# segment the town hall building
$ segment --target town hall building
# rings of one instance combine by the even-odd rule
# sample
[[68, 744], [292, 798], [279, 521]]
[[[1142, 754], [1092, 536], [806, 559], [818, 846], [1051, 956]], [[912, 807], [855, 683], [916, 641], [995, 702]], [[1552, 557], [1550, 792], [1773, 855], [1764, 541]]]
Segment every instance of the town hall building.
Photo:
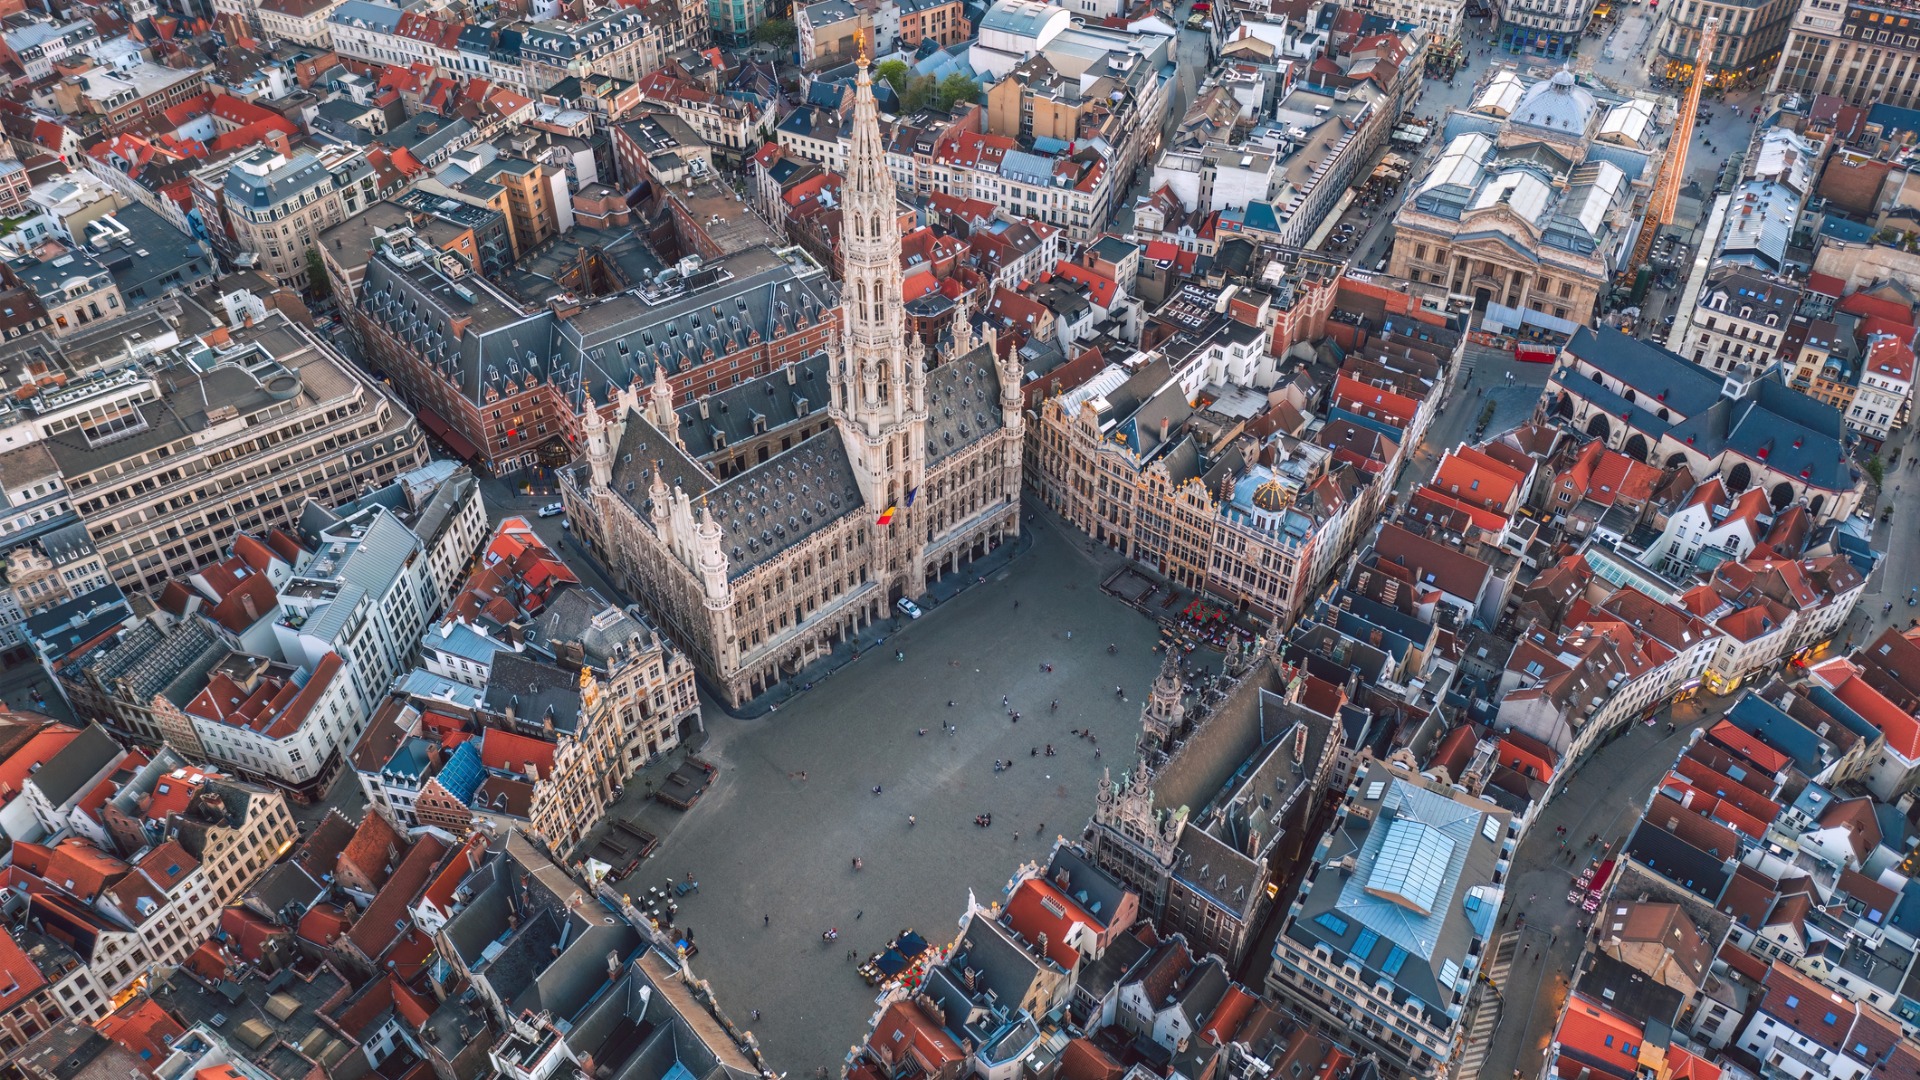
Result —
[[906, 331], [896, 192], [864, 56], [858, 77], [842, 205], [842, 332], [831, 335], [827, 352], [676, 408], [665, 376], [657, 370], [644, 401], [636, 386], [618, 392], [607, 416], [590, 407], [583, 418], [584, 460], [562, 473], [563, 496], [575, 529], [630, 594], [643, 599], [729, 705], [739, 706], [795, 674], [936, 581], [1018, 534], [1022, 457], [1021, 372], [1015, 353], [1001, 360], [992, 328], [975, 344], [967, 318], [956, 319], [953, 340], [941, 355], [927, 356]]

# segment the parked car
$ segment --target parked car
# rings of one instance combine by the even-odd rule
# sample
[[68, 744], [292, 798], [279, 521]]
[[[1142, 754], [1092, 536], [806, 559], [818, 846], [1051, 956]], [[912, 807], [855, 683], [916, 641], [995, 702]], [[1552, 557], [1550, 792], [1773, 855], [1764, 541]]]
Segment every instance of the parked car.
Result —
[[537, 512], [538, 517], [543, 518], [548, 518], [564, 514], [564, 505], [560, 502], [554, 502], [541, 507]]
[[896, 601], [896, 606], [900, 613], [911, 619], [919, 619], [924, 612], [917, 605], [909, 599], [902, 597]]
[[1205, 17], [1198, 13], [1190, 15], [1186, 21], [1185, 27], [1190, 30], [1200, 30]]

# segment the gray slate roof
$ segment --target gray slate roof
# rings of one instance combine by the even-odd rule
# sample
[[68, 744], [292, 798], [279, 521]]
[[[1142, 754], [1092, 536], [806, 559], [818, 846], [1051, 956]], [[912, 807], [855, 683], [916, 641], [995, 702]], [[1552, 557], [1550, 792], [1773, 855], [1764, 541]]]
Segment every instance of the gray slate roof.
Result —
[[52, 805], [59, 807], [79, 792], [80, 788], [122, 757], [126, 751], [99, 723], [91, 723], [75, 738], [32, 774], [31, 781], [47, 798]]
[[679, 407], [680, 435], [689, 453], [702, 459], [722, 449], [721, 439], [729, 446], [753, 438], [756, 419], [764, 420], [763, 430], [774, 431], [807, 416], [825, 417], [830, 398], [827, 379], [828, 357], [823, 351], [787, 366], [762, 379], [743, 382]]
[[722, 542], [729, 557], [729, 577], [738, 577], [834, 521], [861, 511], [865, 504], [838, 429], [833, 426], [717, 486], [698, 500], [722, 531]]
[[[1454, 997], [1470, 984], [1469, 948], [1490, 933], [1501, 890], [1490, 885], [1504, 842], [1508, 814], [1489, 803], [1438, 793], [1396, 777], [1385, 765], [1375, 765], [1356, 781], [1362, 796], [1332, 835], [1321, 872], [1285, 931], [1301, 942], [1325, 944], [1335, 955], [1335, 966], [1351, 955], [1364, 967], [1363, 982], [1385, 980], [1395, 987], [1394, 1000], [1417, 999], [1426, 1009], [1429, 1021], [1445, 1028], [1460, 1013]], [[1419, 839], [1419, 859], [1411, 869], [1398, 859], [1381, 857], [1391, 840]], [[1421, 896], [1423, 884], [1432, 888], [1430, 907], [1425, 911], [1385, 894]], [[1490, 817], [1498, 826], [1490, 840], [1482, 830]], [[1356, 861], [1352, 870], [1337, 868], [1350, 855]], [[1453, 974], [1453, 981], [1442, 985], [1442, 973]]]
[[927, 375], [926, 398], [928, 413], [926, 428], [927, 466], [930, 471], [944, 460], [981, 440], [1002, 427], [999, 398], [1000, 388], [989, 349], [983, 344], [961, 357], [936, 367]]

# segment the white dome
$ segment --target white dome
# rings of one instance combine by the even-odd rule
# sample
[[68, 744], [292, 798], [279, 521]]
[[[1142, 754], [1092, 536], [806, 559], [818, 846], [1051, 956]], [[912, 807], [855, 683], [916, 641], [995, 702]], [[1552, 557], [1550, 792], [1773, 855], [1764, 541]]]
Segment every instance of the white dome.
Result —
[[1511, 121], [1566, 134], [1583, 134], [1596, 106], [1596, 100], [1592, 93], [1577, 84], [1571, 72], [1563, 68], [1548, 79], [1535, 83], [1527, 89], [1513, 109]]

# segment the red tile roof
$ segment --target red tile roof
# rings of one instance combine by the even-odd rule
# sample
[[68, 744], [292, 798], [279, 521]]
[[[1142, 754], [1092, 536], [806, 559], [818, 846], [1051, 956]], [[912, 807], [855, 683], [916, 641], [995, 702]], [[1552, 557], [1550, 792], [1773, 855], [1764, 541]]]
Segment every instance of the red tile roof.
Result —
[[1060, 1075], [1063, 1080], [1118, 1080], [1127, 1073], [1126, 1067], [1097, 1045], [1085, 1038], [1073, 1038], [1062, 1052], [1060, 1060]]
[[1776, 961], [1768, 971], [1760, 1011], [1774, 1017], [1793, 1030], [1795, 1034], [1812, 1040], [1830, 1051], [1839, 1051], [1856, 1017], [1856, 1006], [1849, 1000]]
[[1667, 1069], [1666, 1080], [1719, 1080], [1723, 1071], [1719, 1066], [1674, 1044], [1668, 1048], [1666, 1059]]
[[283, 739], [297, 732], [332, 687], [334, 678], [340, 673], [343, 662], [337, 654], [328, 651], [302, 685], [295, 677], [260, 676], [251, 690], [242, 687], [226, 674], [216, 672], [205, 687], [187, 706], [186, 712], [196, 717], [261, 734], [271, 739]]
[[524, 774], [530, 764], [537, 772], [537, 778], [543, 779], [552, 775], [555, 747], [554, 743], [490, 727], [482, 736], [481, 755], [483, 764], [489, 769]]
[[259, 964], [265, 960], [265, 944], [280, 935], [281, 931], [256, 913], [241, 907], [228, 907], [222, 911], [218, 928], [227, 935], [225, 943], [229, 951], [250, 963]]
[[1491, 508], [1504, 509], [1508, 507], [1524, 477], [1517, 469], [1470, 446], [1460, 446], [1447, 453], [1435, 470], [1433, 485], [1462, 499]]
[[397, 864], [407, 851], [407, 842], [381, 814], [371, 813], [363, 816], [353, 838], [340, 855], [341, 860], [349, 862], [364, 875], [376, 890], [387, 880], [387, 868], [390, 857]]
[[300, 938], [321, 948], [329, 948], [351, 928], [352, 921], [339, 905], [324, 902], [311, 908], [301, 917], [296, 931]]
[[10, 934], [0, 933], [0, 973], [4, 973], [6, 982], [10, 987], [0, 986], [0, 1010], [10, 1009], [39, 991], [47, 983], [39, 969], [13, 939]]
[[449, 848], [437, 837], [428, 832], [420, 836], [405, 858], [349, 932], [348, 938], [369, 960], [378, 960], [405, 931], [419, 934], [405, 914]]
[[63, 724], [53, 724], [38, 732], [0, 765], [0, 805], [10, 801], [22, 788], [25, 781], [37, 767], [43, 765], [80, 735], [80, 729]]
[[1008, 925], [1026, 940], [1037, 943], [1045, 935], [1047, 957], [1064, 970], [1073, 971], [1081, 955], [1068, 940], [1076, 923], [1098, 932], [1104, 928], [1104, 923], [1086, 911], [1074, 900], [1044, 878], [1031, 878], [1022, 882], [1007, 903]]
[[1119, 286], [1115, 281], [1079, 264], [1062, 259], [1056, 264], [1055, 272], [1059, 276], [1087, 287], [1090, 301], [1096, 306], [1104, 309], [1111, 308], [1119, 292]]
[[1201, 1038], [1212, 1045], [1220, 1045], [1233, 1040], [1240, 1027], [1259, 999], [1236, 984], [1230, 987], [1200, 1032]]
[[1419, 536], [1394, 523], [1389, 523], [1382, 529], [1376, 542], [1378, 560], [1396, 563], [1422, 575], [1415, 585], [1431, 584], [1468, 602], [1477, 602], [1493, 569], [1482, 561]]
[[1859, 714], [1884, 734], [1887, 746], [1909, 761], [1920, 761], [1920, 721], [1895, 704], [1863, 678], [1861, 669], [1846, 658], [1837, 658], [1815, 666], [1809, 673], [1815, 680], [1827, 685], [1842, 702]]
[[141, 993], [95, 1023], [95, 1027], [103, 1036], [125, 1048], [139, 1057], [141, 1072], [153, 1077], [155, 1068], [170, 1055], [173, 1043], [185, 1034], [185, 1028], [166, 1010], [145, 993]]
[[1643, 1027], [1577, 992], [1568, 1003], [1555, 1038], [1564, 1053], [1556, 1061], [1556, 1074], [1566, 1080], [1579, 1080], [1588, 1074], [1588, 1062], [1564, 1054], [1571, 1049], [1614, 1075], [1629, 1077], [1636, 1075], [1638, 1067], [1638, 1053], [1644, 1037]]
[[909, 1062], [920, 1072], [931, 1075], [940, 1073], [948, 1066], [963, 1061], [966, 1055], [950, 1036], [909, 1000], [896, 1000], [884, 1011], [867, 1043], [869, 1053], [886, 1065], [888, 1075], [900, 1075]]
[[1723, 719], [1709, 729], [1708, 736], [1726, 748], [1745, 757], [1764, 772], [1778, 774], [1790, 761], [1789, 756], [1767, 745], [1757, 737], [1746, 732], [1728, 720]]
[[1857, 292], [1843, 297], [1837, 305], [1837, 310], [1863, 316], [1879, 316], [1910, 327], [1914, 324], [1914, 316], [1911, 308], [1896, 302], [1864, 293]]
[[70, 837], [52, 849], [42, 877], [48, 882], [81, 899], [90, 901], [98, 897], [108, 883], [122, 877], [130, 868], [123, 861], [76, 837]]
[[164, 892], [170, 893], [177, 886], [185, 881], [199, 866], [199, 860], [193, 856], [176, 840], [170, 839], [152, 849], [135, 865]]
[[1557, 755], [1552, 748], [1532, 737], [1519, 732], [1510, 732], [1500, 737], [1498, 744], [1497, 756], [1500, 763], [1542, 781], [1549, 781], [1554, 777]]

